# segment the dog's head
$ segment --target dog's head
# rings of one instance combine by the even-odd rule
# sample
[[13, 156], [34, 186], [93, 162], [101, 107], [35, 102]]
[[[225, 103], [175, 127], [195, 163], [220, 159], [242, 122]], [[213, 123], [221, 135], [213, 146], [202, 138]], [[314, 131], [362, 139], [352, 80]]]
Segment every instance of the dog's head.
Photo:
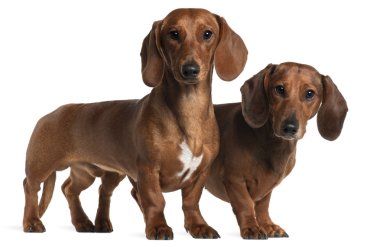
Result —
[[262, 127], [269, 120], [273, 127], [274, 134], [279, 137], [289, 140], [302, 138], [306, 131], [306, 125], [308, 120], [318, 113], [317, 120], [318, 129], [322, 137], [328, 140], [334, 140], [340, 135], [348, 108], [344, 98], [329, 76], [322, 75], [311, 66], [289, 62], [278, 65], [271, 64], [250, 79], [241, 87], [243, 116], [248, 124], [254, 128]]
[[211, 80], [211, 75], [213, 70], [214, 60], [217, 74], [222, 79], [227, 81], [232, 80], [238, 76], [244, 68], [247, 57], [247, 50], [243, 41], [228, 25], [224, 19], [203, 9], [176, 9], [170, 13], [162, 20], [154, 23], [150, 32], [144, 39], [141, 51], [142, 71], [143, 80], [146, 85], [153, 87], [160, 83], [165, 72], [168, 71], [168, 76], [173, 76], [174, 80], [184, 84], [196, 84], [200, 82]]

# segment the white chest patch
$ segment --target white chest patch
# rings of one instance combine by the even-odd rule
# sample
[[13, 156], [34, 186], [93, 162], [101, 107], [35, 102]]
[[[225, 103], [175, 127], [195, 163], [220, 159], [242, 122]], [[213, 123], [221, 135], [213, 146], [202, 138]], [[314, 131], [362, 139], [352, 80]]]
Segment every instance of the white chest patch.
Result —
[[181, 154], [179, 155], [179, 159], [183, 164], [183, 169], [176, 175], [180, 177], [181, 177], [185, 174], [187, 175], [183, 177], [183, 181], [185, 181], [190, 178], [192, 174], [197, 168], [201, 162], [203, 157], [203, 154], [197, 157], [195, 157], [189, 147], [185, 141], [184, 141], [179, 145], [181, 149]]

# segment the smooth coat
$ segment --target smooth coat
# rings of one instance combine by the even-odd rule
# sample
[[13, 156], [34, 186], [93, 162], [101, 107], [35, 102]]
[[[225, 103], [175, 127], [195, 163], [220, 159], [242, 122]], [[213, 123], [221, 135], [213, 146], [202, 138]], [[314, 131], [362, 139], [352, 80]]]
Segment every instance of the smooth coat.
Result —
[[329, 76], [322, 75], [314, 68], [307, 65], [289, 62], [278, 65], [269, 65], [257, 74], [245, 82], [241, 88], [242, 102], [214, 106], [220, 134], [220, 150], [217, 157], [213, 163], [205, 188], [218, 198], [230, 203], [236, 216], [242, 239], [265, 239], [269, 237], [289, 237], [285, 230], [271, 220], [269, 213], [269, 205], [273, 189], [291, 172], [295, 165], [296, 159], [296, 144], [304, 136], [308, 120], [317, 114], [318, 129], [322, 137], [328, 140], [334, 140], [340, 135], [348, 109], [345, 99]]
[[[219, 147], [219, 136], [211, 96], [211, 80], [214, 66], [218, 75], [224, 80], [231, 80], [237, 77], [244, 68], [247, 57], [247, 50], [243, 41], [228, 25], [223, 18], [204, 9], [175, 9], [162, 20], [154, 22], [150, 31], [143, 41], [141, 51], [142, 77], [145, 84], [153, 88], [150, 94], [139, 100], [112, 101], [86, 104], [71, 104], [63, 106], [40, 119], [33, 132], [27, 149], [25, 170], [26, 176], [24, 181], [25, 201], [23, 228], [25, 232], [45, 232], [41, 218], [52, 198], [57, 171], [70, 168], [70, 175], [61, 188], [68, 202], [72, 222], [77, 232], [111, 232], [113, 228], [109, 216], [111, 196], [120, 181], [127, 175], [133, 186], [131, 193], [139, 205], [145, 220], [145, 234], [148, 239], [173, 239], [172, 229], [167, 225], [164, 213], [165, 201], [162, 192], [181, 190], [186, 230], [195, 238], [218, 238], [219, 234], [203, 219], [198, 205], [210, 166], [217, 154]], [[99, 204], [94, 225], [82, 208], [79, 196], [82, 191], [91, 186], [97, 176], [103, 181], [99, 189]], [[184, 162], [190, 173], [181, 177], [177, 176], [184, 168]], [[38, 193], [41, 183], [44, 183], [41, 200], [38, 204]], [[186, 141], [185, 154], [179, 146]], [[191, 152], [196, 158], [190, 158], [187, 152]]]

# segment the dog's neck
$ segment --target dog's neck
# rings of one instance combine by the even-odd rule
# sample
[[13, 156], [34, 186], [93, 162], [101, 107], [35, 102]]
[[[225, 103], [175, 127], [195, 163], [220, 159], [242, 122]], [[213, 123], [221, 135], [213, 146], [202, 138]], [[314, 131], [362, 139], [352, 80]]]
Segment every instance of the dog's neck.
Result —
[[271, 163], [269, 167], [276, 173], [284, 177], [288, 175], [293, 168], [295, 163], [295, 156], [296, 152], [297, 140], [296, 139], [292, 140], [287, 140], [277, 136], [274, 134], [273, 125], [270, 118], [266, 123], [261, 129], [266, 137], [266, 144], [265, 148], [270, 149], [271, 153], [272, 159], [270, 162]]
[[186, 141], [191, 145], [193, 144], [198, 145], [198, 141], [204, 134], [202, 130], [205, 130], [204, 125], [209, 125], [214, 122], [216, 123], [214, 115], [213, 106], [211, 96], [211, 80], [201, 81], [196, 84], [185, 84], [182, 82], [175, 80], [171, 72], [166, 71], [162, 81], [154, 90], [160, 99], [162, 104], [167, 107], [175, 119], [177, 124], [182, 132]]
[[[267, 159], [263, 159], [263, 162], [266, 162], [266, 167], [275, 173], [281, 175], [285, 174], [286, 176], [294, 166], [289, 166], [289, 157], [296, 155], [296, 150], [297, 140], [286, 140], [279, 137], [275, 135], [273, 129], [273, 125], [270, 119], [260, 128], [253, 128], [248, 125], [245, 120], [240, 109], [237, 113], [236, 131], [239, 132], [239, 136], [242, 142], [242, 147], [248, 147], [247, 150], [256, 152], [255, 155], [271, 156]], [[262, 151], [269, 151], [264, 154], [260, 153]]]

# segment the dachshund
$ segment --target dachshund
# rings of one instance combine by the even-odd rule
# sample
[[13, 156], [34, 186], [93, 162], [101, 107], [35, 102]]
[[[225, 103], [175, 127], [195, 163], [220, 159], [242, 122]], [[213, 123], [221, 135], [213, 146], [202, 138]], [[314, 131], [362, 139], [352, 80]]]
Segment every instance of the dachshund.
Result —
[[344, 98], [329, 76], [321, 75], [316, 69], [307, 65], [288, 62], [277, 65], [270, 65], [245, 82], [241, 89], [242, 103], [235, 103], [218, 105], [214, 107], [220, 133], [220, 151], [211, 168], [210, 174], [206, 183], [206, 189], [218, 198], [231, 203], [233, 211], [236, 216], [242, 238], [247, 239], [265, 239], [269, 237], [288, 237], [287, 233], [279, 226], [272, 222], [268, 209], [272, 191], [291, 171], [295, 164], [296, 144], [305, 134], [307, 121], [318, 113], [317, 120], [318, 129], [322, 137], [328, 140], [334, 140], [340, 135], [348, 108]]
[[[199, 210], [199, 202], [209, 169], [219, 150], [219, 135], [211, 95], [211, 84], [214, 65], [219, 78], [228, 81], [235, 79], [245, 67], [248, 52], [242, 38], [230, 28], [225, 19], [204, 9], [175, 9], [162, 20], [154, 22], [151, 31], [144, 39], [141, 51], [142, 77], [145, 84], [153, 88], [150, 94], [139, 100], [112, 101], [86, 104], [69, 104], [61, 107], [40, 119], [33, 132], [27, 149], [26, 160], [26, 177], [24, 181], [25, 203], [23, 226], [24, 232], [44, 232], [45, 228], [40, 219], [45, 211], [52, 197], [56, 176], [56, 172], [70, 167], [70, 177], [62, 184], [62, 189], [68, 202], [71, 213], [72, 222], [78, 232], [111, 232], [113, 228], [109, 217], [110, 199], [113, 191], [121, 180], [127, 175], [133, 185], [132, 194], [138, 202], [144, 217], [146, 227], [145, 231], [147, 239], [173, 239], [172, 229], [167, 225], [164, 215], [165, 201], [162, 192], [169, 192], [181, 189], [186, 230], [195, 238], [218, 238], [219, 234], [205, 222]], [[101, 177], [102, 182], [99, 191], [99, 204], [94, 226], [80, 204], [79, 194], [93, 183], [96, 177]], [[44, 183], [42, 196], [38, 205], [38, 193], [41, 183]]]

